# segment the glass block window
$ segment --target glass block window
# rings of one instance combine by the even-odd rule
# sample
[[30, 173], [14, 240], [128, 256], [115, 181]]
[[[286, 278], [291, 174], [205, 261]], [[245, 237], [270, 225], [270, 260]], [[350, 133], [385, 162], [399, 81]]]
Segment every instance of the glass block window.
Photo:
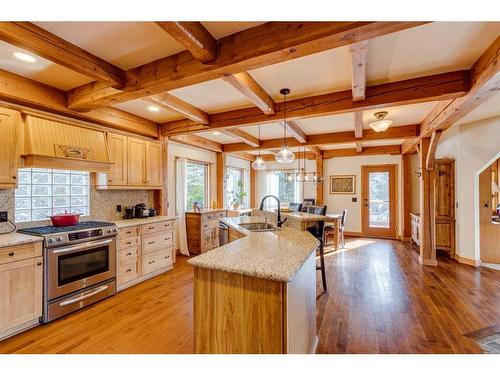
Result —
[[15, 222], [25, 222], [43, 220], [54, 214], [58, 214], [66, 212], [79, 213], [82, 215], [89, 215], [90, 211], [90, 177], [89, 172], [81, 171], [58, 170], [31, 168], [19, 169], [18, 178], [18, 187], [15, 191]]

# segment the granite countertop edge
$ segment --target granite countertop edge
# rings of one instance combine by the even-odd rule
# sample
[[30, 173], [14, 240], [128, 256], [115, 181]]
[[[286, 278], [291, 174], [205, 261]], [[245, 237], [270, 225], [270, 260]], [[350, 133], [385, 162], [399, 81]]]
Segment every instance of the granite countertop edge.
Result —
[[39, 242], [43, 241], [42, 237], [28, 235], [15, 232], [5, 234], [0, 234], [0, 248], [18, 245]]

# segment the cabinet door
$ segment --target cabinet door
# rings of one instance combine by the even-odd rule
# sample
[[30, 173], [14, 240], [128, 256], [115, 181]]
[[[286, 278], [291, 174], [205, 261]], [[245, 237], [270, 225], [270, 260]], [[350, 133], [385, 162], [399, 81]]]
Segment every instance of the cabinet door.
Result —
[[127, 185], [127, 137], [119, 134], [108, 133], [108, 144], [111, 162], [114, 163], [111, 169], [111, 172], [108, 176], [108, 185], [116, 185], [120, 186]]
[[146, 179], [145, 172], [146, 150], [146, 141], [134, 138], [128, 137], [127, 140], [128, 147], [127, 148], [127, 154], [128, 164], [127, 162], [128, 185], [134, 185], [138, 186], [145, 185]]
[[17, 118], [17, 113], [7, 109], [0, 108], [0, 139], [2, 140], [0, 150], [0, 187], [6, 188], [15, 187], [17, 178], [17, 173], [19, 156], [16, 118]]
[[20, 261], [8, 263], [0, 265], [0, 302], [0, 337], [2, 336], [1, 330], [5, 330], [20, 324], [36, 319], [42, 315], [42, 278], [43, 272], [42, 261], [42, 257], [38, 257]]
[[161, 186], [162, 174], [162, 145], [158, 143], [151, 142], [147, 142], [146, 163], [146, 180], [148, 186]]

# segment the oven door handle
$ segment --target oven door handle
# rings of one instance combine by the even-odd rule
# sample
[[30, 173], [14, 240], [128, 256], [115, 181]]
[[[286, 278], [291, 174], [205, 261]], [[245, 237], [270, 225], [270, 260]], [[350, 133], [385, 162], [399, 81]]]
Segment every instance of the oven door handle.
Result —
[[72, 304], [84, 300], [93, 296], [105, 290], [109, 287], [108, 285], [104, 285], [88, 293], [81, 294], [81, 295], [75, 298], [67, 300], [64, 301], [59, 304], [60, 306], [64, 306]]
[[59, 249], [53, 250], [52, 253], [55, 254], [67, 253], [86, 249], [93, 248], [97, 246], [104, 245], [112, 242], [114, 240], [112, 239], [106, 239], [106, 240], [84, 244], [75, 245], [66, 247]]

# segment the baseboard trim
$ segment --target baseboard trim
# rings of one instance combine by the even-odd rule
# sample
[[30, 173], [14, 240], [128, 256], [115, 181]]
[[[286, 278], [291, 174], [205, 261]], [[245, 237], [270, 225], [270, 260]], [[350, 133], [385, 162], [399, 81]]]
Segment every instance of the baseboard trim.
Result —
[[344, 234], [345, 236], [350, 237], [362, 237], [362, 233], [360, 232], [355, 232], [345, 231]]
[[469, 258], [463, 257], [455, 253], [452, 258], [456, 260], [460, 263], [468, 265], [475, 267], [477, 267], [481, 265], [481, 261], [480, 260], [476, 260]]
[[419, 263], [426, 266], [438, 266], [438, 263], [436, 259], [428, 259], [424, 258], [421, 256], [419, 256], [418, 259]]
[[3, 330], [0, 333], [0, 341], [16, 335], [27, 330], [32, 328], [40, 324], [39, 318], [35, 318], [26, 322], [21, 323]]

